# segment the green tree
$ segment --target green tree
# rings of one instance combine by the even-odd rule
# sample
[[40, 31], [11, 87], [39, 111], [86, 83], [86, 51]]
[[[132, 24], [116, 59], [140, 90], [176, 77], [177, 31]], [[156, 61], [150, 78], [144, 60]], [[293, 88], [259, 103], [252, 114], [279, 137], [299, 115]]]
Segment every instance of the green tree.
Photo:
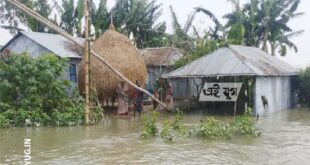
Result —
[[74, 34], [75, 30], [75, 14], [74, 1], [72, 0], [63, 0], [62, 3], [62, 10], [60, 12], [61, 18], [60, 23], [60, 27], [64, 30], [72, 35]]
[[[257, 0], [252, 0], [248, 3], [246, 3], [242, 9], [237, 6], [235, 11], [231, 13], [225, 15], [224, 18], [228, 19], [227, 27], [234, 28], [234, 26], [244, 26], [244, 43], [249, 46], [261, 47], [264, 51], [269, 52], [273, 55], [275, 55], [277, 49], [281, 55], [285, 55], [287, 47], [292, 48], [297, 52], [297, 46], [289, 39], [292, 37], [297, 35], [302, 34], [303, 30], [293, 32], [293, 30], [288, 26], [288, 22], [292, 19], [303, 14], [296, 12], [300, 2], [300, 0], [265, 0], [261, 1]], [[236, 5], [239, 2], [235, 0], [230, 0]], [[268, 48], [272, 50], [268, 51]]]
[[[170, 5], [170, 9], [172, 17], [172, 23], [174, 31], [170, 38], [170, 45], [182, 49], [185, 55], [179, 60], [175, 63], [174, 68], [179, 68], [205, 55], [224, 45], [225, 45], [226, 41], [221, 34], [223, 30], [223, 26], [221, 24], [212, 12], [206, 9], [200, 7], [194, 8], [194, 10], [189, 16], [187, 21], [183, 28], [178, 21], [176, 14]], [[195, 15], [200, 12], [206, 15], [211, 19], [215, 26], [207, 31], [206, 30], [202, 37], [197, 31], [193, 23]], [[189, 29], [193, 29], [195, 35], [189, 35]]]
[[[33, 1], [33, 10], [37, 12], [39, 14], [45, 18], [49, 18], [50, 14], [51, 14], [51, 10], [50, 5], [49, 5], [47, 0], [35, 0], [37, 1]], [[48, 29], [45, 30], [45, 28], [46, 26], [39, 22], [34, 19], [34, 18], [27, 16], [27, 25], [32, 31], [39, 32], [48, 32]]]
[[98, 38], [101, 33], [102, 35], [103, 30], [107, 30], [110, 23], [110, 17], [111, 17], [109, 12], [107, 8], [107, 1], [105, 0], [100, 0], [100, 1], [98, 8], [92, 13], [92, 23], [94, 26], [96, 38], [97, 36]]
[[[129, 37], [132, 36], [135, 44], [137, 48], [143, 48], [146, 46], [152, 46], [149, 44], [155, 42], [154, 38], [164, 38], [163, 32], [164, 34], [165, 27], [164, 23], [160, 23], [156, 24], [157, 20], [162, 13], [161, 4], [157, 4], [155, 0], [150, 1], [146, 0], [119, 0], [115, 6], [110, 13], [113, 13], [113, 22], [116, 28], [120, 31], [125, 34]], [[160, 44], [159, 42], [155, 44]]]
[[[26, 119], [40, 124], [71, 125], [68, 123], [81, 124], [84, 120], [84, 101], [77, 91], [69, 92], [73, 90], [70, 81], [63, 78], [65, 69], [67, 66], [67, 59], [60, 58], [54, 55], [44, 55], [34, 59], [25, 53], [20, 55], [12, 55], [0, 59], [0, 118], [4, 118], [11, 125], [24, 125]], [[102, 113], [102, 110], [94, 105], [95, 111], [93, 116], [97, 116]]]

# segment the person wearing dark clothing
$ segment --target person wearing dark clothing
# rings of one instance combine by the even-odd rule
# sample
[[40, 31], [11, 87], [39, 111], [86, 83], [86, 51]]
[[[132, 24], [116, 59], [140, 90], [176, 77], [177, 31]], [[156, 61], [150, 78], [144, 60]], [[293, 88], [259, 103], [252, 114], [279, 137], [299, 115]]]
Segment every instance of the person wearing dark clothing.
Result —
[[[137, 89], [135, 89], [133, 101], [134, 107], [134, 117], [137, 111], [137, 114], [138, 112], [139, 116], [141, 116], [141, 112], [143, 108], [143, 92]], [[137, 79], [136, 84], [137, 86], [141, 87], [140, 83]]]

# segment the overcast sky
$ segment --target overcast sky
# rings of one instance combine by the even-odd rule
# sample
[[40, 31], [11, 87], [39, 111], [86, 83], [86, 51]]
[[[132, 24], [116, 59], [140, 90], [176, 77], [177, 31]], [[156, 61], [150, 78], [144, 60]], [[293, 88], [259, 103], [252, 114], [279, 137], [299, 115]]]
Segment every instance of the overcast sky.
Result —
[[[158, 2], [163, 4], [163, 14], [158, 21], [166, 21], [168, 30], [166, 31], [170, 32], [172, 31], [171, 24], [171, 17], [169, 9], [169, 6], [172, 5], [178, 17], [179, 21], [182, 26], [184, 25], [188, 16], [193, 10], [193, 8], [199, 6], [207, 9], [213, 12], [220, 20], [223, 25], [226, 21], [221, 17], [225, 14], [233, 10], [233, 6], [226, 0], [164, 0], [157, 0]], [[305, 12], [305, 15], [295, 19], [290, 22], [290, 26], [295, 30], [299, 30], [304, 29], [305, 31], [303, 35], [296, 37], [292, 39], [299, 49], [300, 50], [296, 53], [293, 51], [289, 51], [286, 57], [278, 57], [296, 67], [304, 67], [310, 64], [310, 0], [301, 0], [298, 12]], [[199, 14], [194, 22], [194, 24], [201, 30], [210, 26], [212, 26], [212, 22], [207, 17], [202, 14]], [[0, 30], [0, 45], [4, 45], [8, 41], [13, 37], [5, 30]], [[111, 8], [115, 4], [115, 0], [108, 0], [108, 6]], [[242, 4], [248, 0], [240, 0]], [[95, 0], [93, 1], [97, 2], [100, 0]]]

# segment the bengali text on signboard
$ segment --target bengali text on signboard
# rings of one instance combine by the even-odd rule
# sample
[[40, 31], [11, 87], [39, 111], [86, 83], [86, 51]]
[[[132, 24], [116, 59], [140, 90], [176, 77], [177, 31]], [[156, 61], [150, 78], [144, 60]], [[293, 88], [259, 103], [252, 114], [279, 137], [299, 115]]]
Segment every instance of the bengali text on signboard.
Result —
[[203, 88], [200, 93], [199, 100], [200, 101], [206, 101], [215, 102], [220, 101], [224, 102], [225, 101], [227, 102], [232, 101], [236, 101], [238, 97], [240, 90], [242, 86], [242, 83], [205, 83]]

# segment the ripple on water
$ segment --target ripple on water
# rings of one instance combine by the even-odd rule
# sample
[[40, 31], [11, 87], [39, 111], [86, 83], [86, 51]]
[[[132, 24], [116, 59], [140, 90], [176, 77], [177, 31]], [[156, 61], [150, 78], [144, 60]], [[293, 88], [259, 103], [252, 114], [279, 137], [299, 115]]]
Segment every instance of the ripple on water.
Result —
[[[28, 130], [28, 134], [32, 135], [32, 160], [33, 164], [62, 164], [66, 165], [93, 164], [178, 164], [246, 164], [244, 165], [253, 164], [307, 164], [310, 153], [310, 117], [310, 111], [288, 111], [274, 114], [260, 120], [258, 124], [263, 130], [262, 136], [258, 138], [251, 138], [235, 137], [231, 140], [216, 140], [210, 141], [197, 138], [191, 138], [177, 139], [177, 141], [172, 143], [167, 143], [159, 137], [148, 139], [140, 139], [141, 127], [141, 122], [132, 118], [112, 118], [110, 125], [100, 125], [92, 127], [72, 127], [52, 128], [48, 127], [37, 130]], [[22, 144], [16, 146], [16, 142], [21, 140], [24, 135], [24, 130], [22, 129], [0, 130], [1, 136], [0, 144], [6, 150], [1, 150], [0, 162], [3, 164], [19, 164], [23, 158], [22, 152], [23, 148]], [[199, 122], [202, 117], [197, 115], [189, 116], [184, 116], [187, 125], [191, 126], [195, 123]], [[161, 118], [165, 119], [165, 115]]]

